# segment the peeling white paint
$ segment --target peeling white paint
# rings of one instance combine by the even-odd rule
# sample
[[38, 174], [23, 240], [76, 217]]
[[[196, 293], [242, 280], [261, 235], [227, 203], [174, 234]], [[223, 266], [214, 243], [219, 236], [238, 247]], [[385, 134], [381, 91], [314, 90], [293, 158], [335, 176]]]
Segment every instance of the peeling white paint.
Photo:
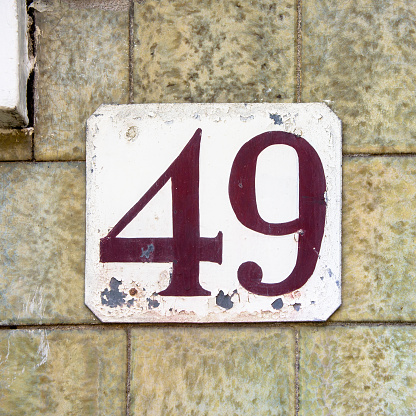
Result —
[[42, 286], [37, 286], [33, 292], [28, 294], [22, 306], [24, 312], [24, 316], [30, 315], [31, 316], [36, 316], [41, 319], [43, 318], [45, 310], [44, 297], [44, 290]]
[[45, 364], [47, 361], [50, 349], [49, 344], [47, 337], [47, 331], [45, 330], [40, 330], [40, 341], [39, 346], [37, 352], [38, 355], [40, 360], [39, 363], [35, 364], [34, 368], [37, 368]]
[[10, 351], [10, 335], [7, 340], [8, 341], [7, 352], [4, 358], [1, 355], [0, 358], [0, 367], [7, 362], [9, 357]]

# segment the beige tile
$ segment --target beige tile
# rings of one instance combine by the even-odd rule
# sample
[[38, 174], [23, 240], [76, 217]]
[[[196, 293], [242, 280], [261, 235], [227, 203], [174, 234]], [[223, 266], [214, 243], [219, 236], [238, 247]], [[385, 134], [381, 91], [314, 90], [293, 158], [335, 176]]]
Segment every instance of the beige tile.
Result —
[[140, 328], [132, 331], [132, 371], [131, 390], [132, 398], [131, 411], [132, 415], [240, 415], [285, 415], [294, 414], [294, 334], [292, 330], [279, 327], [246, 328], [242, 327], [204, 328], [187, 327], [189, 328]]
[[52, 0], [49, 6], [36, 13], [36, 24], [39, 28], [36, 77], [35, 134], [35, 156], [37, 160], [85, 160], [85, 121], [102, 103], [128, 103], [128, 34], [129, 30], [128, 11], [105, 10], [101, 8], [69, 8], [65, 1]]
[[347, 327], [325, 328], [302, 328], [300, 334], [300, 416], [347, 415], [386, 415], [405, 416], [416, 414], [416, 376], [414, 369], [416, 362], [416, 328], [406, 327], [368, 327], [360, 326], [355, 328]]
[[57, 163], [0, 163], [0, 324], [21, 323], [63, 323], [92, 322], [97, 321], [84, 303], [85, 209], [85, 164], [81, 162]]
[[302, 76], [303, 80], [302, 101], [306, 102], [328, 100], [332, 101], [331, 106], [343, 122], [344, 152], [416, 152], [416, 112], [414, 90], [416, 82], [416, 33], [415, 29], [416, 11], [414, 2], [410, 0], [352, 0], [341, 2], [326, 0], [304, 0], [303, 5], [303, 37]]
[[9, 416], [40, 415], [62, 416], [67, 415], [125, 415], [126, 357], [126, 339], [125, 332], [120, 330], [56, 330], [48, 331], [43, 329], [30, 331], [0, 331], [0, 338], [0, 414]]
[[253, 0], [226, 1], [194, 0], [166, 1], [148, 0], [135, 3], [134, 18], [135, 23], [134, 72], [134, 99], [135, 103], [169, 102], [293, 102], [295, 94], [295, 47], [294, 43], [295, 31], [295, 0]]
[[344, 158], [343, 240], [342, 306], [331, 319], [345, 321], [393, 321], [397, 320], [412, 321], [416, 320], [416, 258], [415, 253], [416, 231], [415, 219], [416, 207], [416, 157], [373, 157], [369, 158]]
[[0, 130], [0, 161], [13, 161], [22, 160], [24, 161], [31, 160], [32, 156], [32, 145], [33, 129], [29, 128], [24, 129]]

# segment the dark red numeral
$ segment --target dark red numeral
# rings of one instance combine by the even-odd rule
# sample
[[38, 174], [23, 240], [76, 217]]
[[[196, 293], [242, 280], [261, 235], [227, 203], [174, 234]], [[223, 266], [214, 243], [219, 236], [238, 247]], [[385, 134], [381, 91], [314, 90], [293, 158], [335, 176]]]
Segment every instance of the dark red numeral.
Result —
[[[302, 138], [289, 133], [281, 132], [266, 132], [255, 137], [242, 146], [233, 162], [229, 184], [229, 196], [232, 207], [239, 221], [248, 228], [263, 234], [277, 236], [299, 232], [298, 254], [296, 264], [291, 274], [284, 280], [278, 283], [262, 283], [262, 268], [254, 262], [246, 262], [240, 265], [238, 272], [238, 280], [243, 287], [254, 294], [269, 296], [277, 296], [297, 290], [306, 283], [314, 271], [318, 258], [325, 226], [326, 206], [324, 194], [326, 190], [326, 183], [323, 167], [319, 156], [310, 144]], [[255, 178], [257, 159], [260, 153], [268, 147], [277, 144], [282, 144], [290, 146], [296, 150], [299, 162], [299, 219], [285, 223], [268, 223], [261, 218], [258, 212], [255, 191]]]
[[[100, 242], [100, 262], [173, 262], [171, 281], [167, 289], [158, 294], [166, 296], [209, 296], [210, 292], [202, 288], [199, 282], [199, 261], [206, 261], [222, 264], [222, 235], [220, 231], [215, 238], [200, 238], [199, 209], [199, 157], [201, 136], [202, 132], [199, 128], [177, 158], [134, 206], [128, 211], [107, 235]], [[120, 238], [116, 236], [131, 222], [166, 183], [170, 178], [172, 182], [172, 204], [173, 238]]]

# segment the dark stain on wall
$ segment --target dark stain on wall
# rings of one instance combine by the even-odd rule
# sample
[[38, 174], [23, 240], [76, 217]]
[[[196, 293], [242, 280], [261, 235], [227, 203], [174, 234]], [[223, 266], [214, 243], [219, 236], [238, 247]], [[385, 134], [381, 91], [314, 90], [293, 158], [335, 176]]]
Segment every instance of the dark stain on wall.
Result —
[[103, 305], [107, 305], [112, 308], [125, 304], [125, 297], [128, 296], [124, 293], [119, 291], [119, 287], [122, 282], [112, 277], [110, 281], [110, 290], [107, 288], [101, 292], [101, 302]]

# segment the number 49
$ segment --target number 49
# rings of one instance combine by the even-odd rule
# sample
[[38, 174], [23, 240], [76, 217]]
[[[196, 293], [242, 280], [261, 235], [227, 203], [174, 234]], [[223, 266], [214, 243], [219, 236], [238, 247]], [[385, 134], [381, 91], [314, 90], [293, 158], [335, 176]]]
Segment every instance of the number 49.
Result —
[[[298, 254], [294, 269], [283, 281], [276, 283], [262, 283], [262, 268], [254, 262], [243, 262], [237, 272], [239, 282], [248, 291], [258, 295], [269, 296], [277, 296], [297, 290], [306, 283], [314, 271], [318, 258], [325, 227], [326, 205], [325, 199], [326, 183], [322, 163], [316, 151], [305, 139], [286, 132], [271, 131], [263, 133], [251, 139], [240, 148], [233, 162], [229, 182], [229, 198], [236, 217], [246, 227], [261, 234], [276, 236], [298, 233]], [[215, 238], [200, 237], [199, 208], [199, 158], [202, 130], [198, 129], [176, 159], [142, 197], [120, 220], [105, 237], [100, 240], [100, 262], [143, 262], [174, 263], [170, 285], [158, 294], [162, 296], [209, 296], [210, 292], [204, 289], [199, 283], [199, 263], [202, 261], [222, 263], [223, 234], [220, 230]], [[277, 144], [284, 144], [296, 150], [299, 161], [299, 218], [285, 223], [270, 223], [263, 220], [259, 214], [257, 207], [255, 188], [255, 179], [257, 160], [260, 153], [268, 147]], [[172, 204], [173, 238], [119, 238], [119, 234], [141, 211], [166, 183], [170, 178], [172, 185]], [[149, 248], [144, 252], [143, 247]]]

